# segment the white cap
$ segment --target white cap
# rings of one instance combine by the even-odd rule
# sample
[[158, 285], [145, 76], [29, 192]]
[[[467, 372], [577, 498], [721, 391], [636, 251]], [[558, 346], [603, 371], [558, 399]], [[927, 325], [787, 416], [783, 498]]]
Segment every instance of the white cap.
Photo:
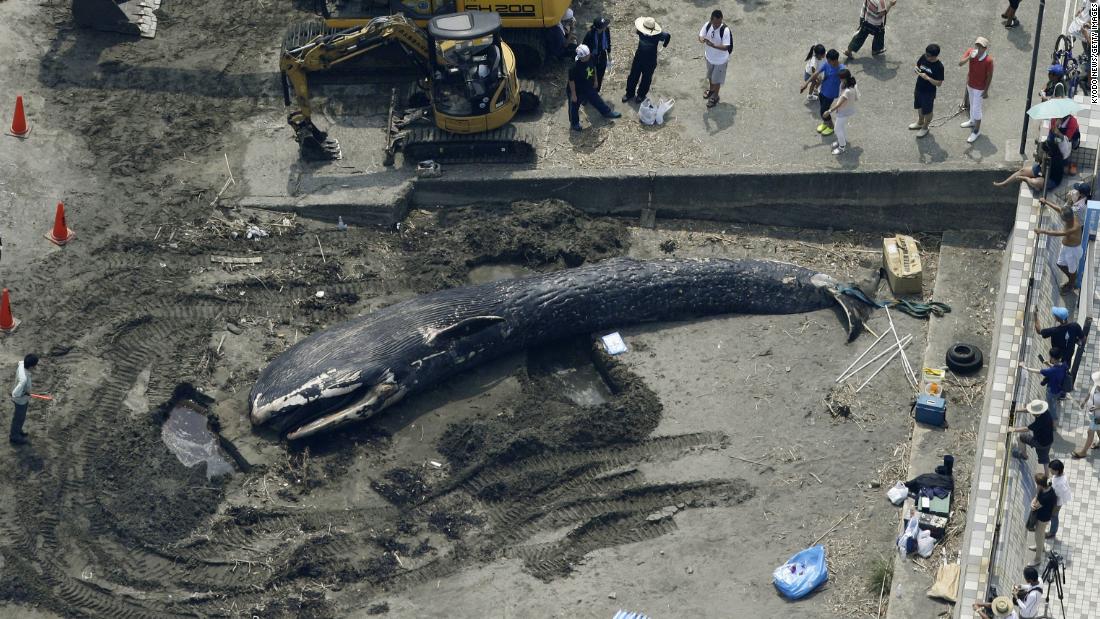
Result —
[[585, 45], [581, 44], [576, 48], [575, 53], [575, 59], [578, 60], [582, 58], [590, 55], [590, 49]]
[[565, 12], [561, 21], [565, 22], [566, 21], [570, 21], [575, 19], [573, 10], [569, 7]]

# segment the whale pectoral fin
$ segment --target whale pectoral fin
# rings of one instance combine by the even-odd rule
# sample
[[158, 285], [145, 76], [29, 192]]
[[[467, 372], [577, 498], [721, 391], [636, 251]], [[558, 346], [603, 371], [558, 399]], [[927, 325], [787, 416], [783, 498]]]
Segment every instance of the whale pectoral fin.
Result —
[[427, 338], [428, 344], [434, 344], [444, 340], [460, 338], [467, 336], [504, 321], [504, 317], [487, 315], [469, 317], [447, 326], [433, 331]]
[[855, 340], [863, 329], [868, 310], [867, 306], [846, 295], [835, 289], [830, 289], [829, 293], [836, 302], [839, 307], [840, 311], [845, 317], [847, 322], [848, 338], [848, 342]]

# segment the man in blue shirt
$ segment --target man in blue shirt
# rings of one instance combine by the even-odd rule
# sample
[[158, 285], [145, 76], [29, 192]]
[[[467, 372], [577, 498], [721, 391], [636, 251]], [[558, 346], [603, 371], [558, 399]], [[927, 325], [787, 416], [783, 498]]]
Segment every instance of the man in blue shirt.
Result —
[[829, 49], [826, 54], [826, 61], [804, 84], [800, 90], [802, 92], [813, 83], [820, 82], [819, 103], [819, 110], [822, 121], [815, 130], [823, 136], [828, 136], [834, 133], [832, 118], [825, 115], [832, 105], [835, 99], [839, 96], [841, 84], [840, 72], [847, 67], [839, 62], [839, 52], [835, 49]]
[[1056, 422], [1059, 415], [1058, 404], [1064, 392], [1063, 385], [1069, 369], [1062, 360], [1063, 353], [1061, 349], [1053, 348], [1050, 351], [1050, 359], [1047, 363], [1047, 367], [1042, 369], [1025, 367], [1021, 363], [1020, 367], [1026, 371], [1039, 374], [1043, 377], [1042, 384], [1046, 386], [1045, 395], [1052, 419]]

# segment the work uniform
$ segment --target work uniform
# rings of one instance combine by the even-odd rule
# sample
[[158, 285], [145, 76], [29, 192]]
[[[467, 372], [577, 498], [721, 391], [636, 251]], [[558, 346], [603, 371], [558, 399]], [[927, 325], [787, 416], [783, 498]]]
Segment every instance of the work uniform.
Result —
[[669, 33], [665, 32], [651, 35], [636, 31], [639, 42], [633, 58], [629, 75], [627, 80], [626, 91], [627, 98], [632, 98], [636, 95], [640, 99], [645, 99], [649, 91], [653, 74], [657, 65], [658, 46], [667, 47], [671, 38]]
[[[612, 110], [603, 100], [595, 89], [596, 69], [590, 57], [589, 61], [576, 60], [574, 66], [570, 69], [566, 89], [566, 95], [568, 103], [568, 110], [571, 127], [575, 129], [580, 127], [579, 112], [581, 106], [588, 103], [594, 106], [605, 118], [612, 114]], [[577, 101], [573, 102], [571, 98], [568, 83], [574, 83]]]

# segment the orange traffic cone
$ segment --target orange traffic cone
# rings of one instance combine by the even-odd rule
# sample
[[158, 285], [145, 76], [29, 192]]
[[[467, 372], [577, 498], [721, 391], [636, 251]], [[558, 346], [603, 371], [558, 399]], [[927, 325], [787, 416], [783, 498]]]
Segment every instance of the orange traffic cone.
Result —
[[30, 129], [25, 116], [23, 100], [22, 96], [17, 96], [14, 116], [9, 134], [16, 137], [24, 138], [29, 134]]
[[56, 209], [55, 220], [54, 224], [51, 230], [44, 235], [47, 239], [59, 246], [65, 245], [75, 236], [75, 232], [67, 227], [63, 202], [58, 202]]
[[21, 321], [14, 319], [11, 312], [9, 293], [8, 289], [4, 288], [0, 294], [0, 332], [5, 333], [11, 333], [15, 331]]

